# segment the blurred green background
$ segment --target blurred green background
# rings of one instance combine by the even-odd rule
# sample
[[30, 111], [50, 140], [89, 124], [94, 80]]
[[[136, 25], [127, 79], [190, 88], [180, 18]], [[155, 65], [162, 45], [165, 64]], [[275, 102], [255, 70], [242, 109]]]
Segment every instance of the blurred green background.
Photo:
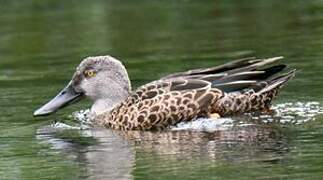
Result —
[[323, 116], [317, 115], [313, 121], [298, 125], [282, 125], [278, 123], [273, 125], [257, 124], [251, 128], [236, 127], [211, 133], [196, 132], [192, 131], [134, 134], [135, 140], [130, 140], [124, 136], [110, 130], [90, 131], [69, 130], [53, 132], [45, 128], [54, 121], [65, 122], [73, 121], [68, 117], [73, 111], [88, 108], [91, 102], [85, 101], [63, 110], [56, 115], [45, 118], [32, 118], [32, 112], [51, 97], [68, 82], [80, 61], [87, 56], [104, 55], [108, 54], [117, 57], [126, 65], [131, 79], [135, 87], [169, 73], [194, 68], [216, 65], [238, 58], [250, 56], [266, 57], [285, 56], [284, 62], [299, 70], [297, 75], [281, 93], [276, 103], [295, 102], [323, 102], [323, 70], [323, 1], [319, 0], [240, 0], [205, 0], [201, 1], [183, 0], [150, 1], [146, 0], [134, 1], [102, 0], [92, 1], [78, 0], [60, 1], [48, 0], [36, 1], [0, 0], [0, 179], [203, 179], [320, 179], [323, 175]]

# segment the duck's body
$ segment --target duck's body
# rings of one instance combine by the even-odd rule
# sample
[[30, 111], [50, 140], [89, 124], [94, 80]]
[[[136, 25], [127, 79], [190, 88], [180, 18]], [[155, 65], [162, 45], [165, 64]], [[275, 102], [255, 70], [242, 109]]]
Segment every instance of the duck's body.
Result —
[[[247, 112], [260, 111], [269, 109], [272, 99], [276, 96], [278, 91], [290, 78], [294, 76], [294, 70], [286, 74], [272, 78], [272, 76], [285, 68], [285, 65], [278, 65], [265, 68], [263, 67], [278, 61], [281, 57], [266, 59], [247, 58], [211, 68], [199, 69], [173, 74], [156, 81], [144, 85], [132, 92], [129, 79], [124, 67], [115, 59], [109, 56], [102, 57], [92, 57], [82, 62], [74, 76], [69, 86], [73, 86], [73, 90], [80, 94], [83, 93], [93, 99], [94, 103], [92, 107], [92, 111], [94, 115], [94, 121], [107, 127], [115, 129], [128, 130], [145, 130], [160, 129], [174, 125], [182, 121], [187, 121], [192, 120], [198, 117], [209, 117], [213, 114], [219, 114], [220, 116], [237, 115], [242, 114]], [[88, 69], [96, 69], [102, 66], [106, 66], [106, 70], [109, 72], [100, 78], [85, 77], [84, 74]], [[53, 102], [49, 102], [42, 108], [34, 113], [37, 115], [41, 115], [53, 112], [50, 108]], [[101, 78], [110, 76], [108, 80]], [[117, 70], [111, 70], [117, 66]], [[96, 70], [97, 73], [102, 70]]]

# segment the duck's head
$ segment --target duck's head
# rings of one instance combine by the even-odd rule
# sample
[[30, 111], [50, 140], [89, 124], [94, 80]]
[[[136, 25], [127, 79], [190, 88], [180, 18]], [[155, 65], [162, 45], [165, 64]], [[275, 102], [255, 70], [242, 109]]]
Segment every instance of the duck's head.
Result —
[[94, 103], [91, 109], [93, 112], [98, 114], [109, 110], [126, 98], [131, 90], [130, 81], [127, 72], [125, 68], [120, 61], [110, 56], [97, 56], [95, 57], [89, 57], [83, 60], [77, 68], [71, 80], [66, 87], [57, 94], [54, 98], [38, 109], [34, 112], [34, 116], [41, 116], [48, 115], [62, 108], [75, 102], [85, 96], [90, 98]]

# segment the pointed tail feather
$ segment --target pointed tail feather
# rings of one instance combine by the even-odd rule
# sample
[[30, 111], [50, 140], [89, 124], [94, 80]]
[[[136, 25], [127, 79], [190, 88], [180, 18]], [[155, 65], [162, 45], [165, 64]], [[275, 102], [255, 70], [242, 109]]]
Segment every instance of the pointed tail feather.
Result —
[[272, 79], [272, 80], [269, 81], [267, 86], [259, 91], [258, 93], [260, 94], [265, 93], [274, 89], [279, 88], [280, 88], [285, 85], [286, 82], [295, 76], [295, 74], [296, 70], [294, 70], [296, 69], [292, 70], [286, 74], [282, 75]]
[[213, 80], [209, 78], [208, 80], [213, 84], [220, 84], [232, 82], [237, 81], [243, 81], [247, 80], [258, 81], [266, 80], [266, 79], [283, 70], [286, 66], [287, 65], [277, 65], [266, 69], [260, 70], [250, 71], [240, 72], [221, 77]]
[[203, 68], [195, 69], [187, 71], [175, 73], [162, 78], [160, 79], [167, 79], [183, 77], [198, 75], [205, 75], [223, 73], [230, 72], [235, 73], [239, 72], [246, 71], [245, 69], [249, 69], [247, 67], [250, 69], [254, 69], [265, 65], [271, 63], [275, 62], [283, 57], [272, 58], [268, 59], [257, 59], [254, 57], [250, 57], [246, 58], [237, 60], [227, 63], [213, 67], [207, 68]]
[[256, 70], [267, 65], [272, 64], [284, 58], [281, 56], [277, 57], [276, 57], [265, 59], [262, 60], [252, 64], [251, 65], [239, 68], [231, 69], [233, 70], [226, 71], [226, 73], [231, 74], [239, 72], [248, 71]]

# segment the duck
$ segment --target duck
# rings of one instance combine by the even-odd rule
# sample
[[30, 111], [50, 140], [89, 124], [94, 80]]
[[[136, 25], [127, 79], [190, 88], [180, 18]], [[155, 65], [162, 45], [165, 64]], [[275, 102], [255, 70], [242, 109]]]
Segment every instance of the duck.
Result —
[[238, 116], [246, 113], [259, 112], [270, 112], [272, 101], [277, 95], [279, 91], [289, 80], [295, 76], [296, 69], [283, 70], [288, 66], [279, 62], [284, 57], [262, 58], [250, 57], [236, 60], [220, 65], [174, 73], [140, 86], [132, 91], [131, 83], [126, 68], [121, 61], [109, 55], [104, 56], [91, 56], [83, 59], [66, 87], [61, 90], [57, 95], [34, 112], [34, 116], [44, 116], [52, 114], [60, 109], [76, 102], [85, 97], [89, 98], [93, 103], [90, 109], [92, 120], [95, 124], [108, 128], [125, 131], [134, 130], [156, 130], [168, 128], [184, 121], [192, 121], [198, 118], [209, 118], [216, 119], [221, 117]]

